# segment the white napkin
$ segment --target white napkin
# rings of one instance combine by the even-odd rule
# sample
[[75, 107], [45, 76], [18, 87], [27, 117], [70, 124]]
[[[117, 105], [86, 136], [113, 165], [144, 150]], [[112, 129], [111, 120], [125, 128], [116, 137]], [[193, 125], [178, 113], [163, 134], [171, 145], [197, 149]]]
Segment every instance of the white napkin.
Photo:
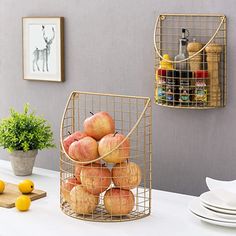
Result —
[[206, 178], [206, 183], [210, 191], [217, 197], [223, 201], [228, 205], [232, 207], [236, 207], [236, 180], [232, 181], [223, 181], [217, 180], [207, 177]]

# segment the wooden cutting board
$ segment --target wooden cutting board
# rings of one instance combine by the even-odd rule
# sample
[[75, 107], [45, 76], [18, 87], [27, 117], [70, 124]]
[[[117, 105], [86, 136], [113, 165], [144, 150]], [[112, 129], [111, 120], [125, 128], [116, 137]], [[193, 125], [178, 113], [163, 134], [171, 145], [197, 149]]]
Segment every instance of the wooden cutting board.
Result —
[[[0, 207], [10, 208], [15, 207], [15, 202], [17, 197], [23, 194], [18, 190], [18, 185], [10, 183], [5, 183], [5, 189], [3, 193], [1, 194], [0, 195]], [[42, 198], [46, 196], [46, 192], [41, 190], [35, 190], [31, 193], [26, 195], [29, 196], [32, 201], [35, 200]]]

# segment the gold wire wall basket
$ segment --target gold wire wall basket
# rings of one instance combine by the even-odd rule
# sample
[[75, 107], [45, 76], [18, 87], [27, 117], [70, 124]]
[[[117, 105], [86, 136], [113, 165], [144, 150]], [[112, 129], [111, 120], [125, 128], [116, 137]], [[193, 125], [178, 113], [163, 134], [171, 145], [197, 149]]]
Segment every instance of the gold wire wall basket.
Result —
[[155, 100], [156, 104], [169, 107], [181, 108], [204, 109], [222, 107], [226, 106], [226, 16], [222, 15], [188, 14], [162, 14], [157, 17], [154, 32], [155, 62]]
[[[112, 222], [128, 221], [142, 218], [148, 216], [151, 211], [151, 181], [152, 127], [152, 115], [150, 98], [144, 97], [129, 96], [75, 91], [71, 93], [65, 107], [60, 130], [60, 144], [61, 148], [60, 155], [60, 205], [63, 212], [68, 215], [75, 218], [89, 221]], [[99, 154], [95, 159], [83, 161], [74, 158], [71, 143], [68, 150], [66, 147], [65, 141], [68, 136], [78, 131], [84, 132], [84, 121], [93, 114], [97, 114], [102, 111], [108, 113], [112, 118], [115, 123], [115, 133], [110, 135], [113, 138], [118, 135], [123, 136], [123, 139], [119, 139], [116, 144], [104, 153], [100, 152], [104, 137], [96, 142], [98, 146]], [[122, 159], [116, 160], [114, 164], [108, 159], [118, 155]], [[75, 139], [74, 142], [79, 142], [86, 139], [82, 137], [80, 140]]]

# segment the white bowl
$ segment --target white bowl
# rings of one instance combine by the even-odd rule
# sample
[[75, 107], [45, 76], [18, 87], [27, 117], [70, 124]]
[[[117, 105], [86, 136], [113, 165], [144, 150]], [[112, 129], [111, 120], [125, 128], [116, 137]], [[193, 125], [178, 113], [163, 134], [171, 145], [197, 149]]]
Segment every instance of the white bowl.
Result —
[[223, 181], [217, 180], [207, 177], [206, 178], [206, 183], [210, 191], [218, 198], [223, 201], [228, 205], [232, 207], [236, 207], [236, 180], [232, 181]]

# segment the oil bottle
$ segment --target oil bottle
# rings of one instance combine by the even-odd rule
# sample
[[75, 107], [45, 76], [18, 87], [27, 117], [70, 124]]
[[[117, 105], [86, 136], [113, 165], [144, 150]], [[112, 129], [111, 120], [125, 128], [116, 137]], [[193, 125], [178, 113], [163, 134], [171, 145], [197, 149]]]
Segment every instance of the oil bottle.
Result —
[[[175, 56], [174, 61], [180, 61], [186, 59], [188, 57], [187, 48], [189, 32], [187, 29], [183, 28], [182, 29], [182, 35], [180, 39], [179, 40], [179, 48], [178, 55]], [[185, 62], [175, 63], [177, 71], [178, 70], [188, 70], [187, 61], [183, 61]]]

